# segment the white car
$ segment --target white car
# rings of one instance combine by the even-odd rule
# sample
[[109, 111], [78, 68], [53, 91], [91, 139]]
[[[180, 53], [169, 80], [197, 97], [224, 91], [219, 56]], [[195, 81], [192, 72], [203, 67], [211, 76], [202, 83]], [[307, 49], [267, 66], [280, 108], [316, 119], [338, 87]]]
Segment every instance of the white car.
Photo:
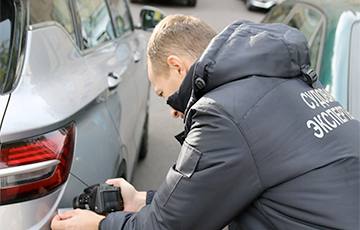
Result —
[[126, 0], [1, 0], [0, 17], [0, 193], [0, 229], [6, 230], [41, 229], [49, 229], [51, 219], [59, 210], [73, 208], [73, 198], [90, 185], [104, 183], [106, 179], [120, 176], [131, 180], [137, 160], [146, 156], [149, 96], [150, 85], [146, 68], [146, 48], [149, 32], [159, 20], [152, 20], [151, 15], [155, 15], [154, 8], [142, 10], [144, 26], [138, 28], [134, 26]]
[[261, 9], [268, 10], [274, 6], [281, 3], [282, 2], [286, 0], [245, 0], [246, 6], [248, 9], [249, 10], [254, 10]]

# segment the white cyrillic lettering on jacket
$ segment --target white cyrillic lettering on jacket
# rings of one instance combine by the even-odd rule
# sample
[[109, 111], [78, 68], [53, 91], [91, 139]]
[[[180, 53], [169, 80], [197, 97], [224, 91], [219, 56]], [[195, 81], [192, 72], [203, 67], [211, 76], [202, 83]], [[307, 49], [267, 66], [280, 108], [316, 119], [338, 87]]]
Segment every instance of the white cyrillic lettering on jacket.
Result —
[[314, 131], [314, 136], [318, 138], [322, 138], [324, 137], [324, 133], [323, 131], [317, 123], [312, 120], [308, 120], [307, 122], [307, 126], [308, 128], [312, 128], [315, 132]]

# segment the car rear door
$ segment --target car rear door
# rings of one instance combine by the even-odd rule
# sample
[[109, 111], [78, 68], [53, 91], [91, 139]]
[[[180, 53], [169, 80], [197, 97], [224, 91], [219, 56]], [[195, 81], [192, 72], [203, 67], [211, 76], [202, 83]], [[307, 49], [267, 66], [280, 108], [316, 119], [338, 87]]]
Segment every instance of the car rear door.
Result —
[[[135, 143], [133, 138], [137, 120], [138, 104], [139, 97], [138, 90], [134, 76], [137, 67], [136, 63], [137, 53], [137, 41], [132, 27], [123, 27], [123, 31], [114, 30], [112, 19], [106, 0], [96, 0], [92, 1], [84, 0], [73, 0], [76, 15], [79, 16], [79, 21], [78, 28], [81, 33], [82, 49], [90, 69], [98, 76], [100, 80], [108, 85], [108, 91], [104, 98], [118, 132], [120, 140], [122, 144], [121, 153], [118, 164], [120, 164], [121, 158], [124, 157], [128, 163], [132, 166], [136, 149]], [[126, 21], [123, 19], [116, 22], [124, 24]]]
[[[136, 104], [137, 103], [135, 116], [133, 118], [135, 122], [134, 125], [134, 131], [131, 137], [128, 137], [127, 144], [131, 141], [134, 146], [133, 150], [128, 152], [128, 157], [131, 162], [136, 162], [136, 155], [139, 149], [144, 125], [148, 110], [148, 106], [150, 82], [147, 76], [146, 59], [146, 50], [148, 37], [150, 34], [143, 31], [138, 31], [134, 30], [132, 18], [126, 0], [108, 0], [109, 7], [114, 24], [117, 39], [115, 41], [117, 47], [123, 47], [125, 43], [130, 49], [124, 52], [120, 50], [119, 54], [130, 52], [129, 55], [129, 60], [131, 67], [128, 71], [129, 77], [135, 82], [137, 98]], [[122, 138], [126, 136], [128, 131], [120, 127], [119, 131]], [[122, 90], [120, 87], [116, 90]], [[130, 170], [132, 167], [130, 164], [129, 166]], [[121, 91], [117, 93], [120, 95]]]

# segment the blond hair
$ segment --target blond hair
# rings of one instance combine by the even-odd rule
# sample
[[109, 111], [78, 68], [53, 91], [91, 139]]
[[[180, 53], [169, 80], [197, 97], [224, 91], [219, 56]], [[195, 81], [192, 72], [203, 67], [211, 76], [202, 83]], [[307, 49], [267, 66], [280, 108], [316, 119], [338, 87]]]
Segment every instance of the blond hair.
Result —
[[193, 16], [174, 14], [165, 17], [155, 28], [149, 40], [147, 50], [147, 60], [150, 61], [154, 74], [164, 73], [166, 74], [169, 70], [167, 62], [167, 58], [171, 55], [178, 55], [189, 59], [195, 61], [207, 47], [211, 40], [216, 34], [215, 30], [210, 27], [206, 22]]

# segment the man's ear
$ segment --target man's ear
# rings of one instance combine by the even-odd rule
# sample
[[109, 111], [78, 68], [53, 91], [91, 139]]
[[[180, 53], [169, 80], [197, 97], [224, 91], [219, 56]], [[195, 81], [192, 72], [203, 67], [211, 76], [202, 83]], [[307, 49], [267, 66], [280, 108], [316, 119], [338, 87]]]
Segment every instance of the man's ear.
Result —
[[174, 55], [171, 55], [167, 58], [167, 62], [170, 68], [170, 70], [175, 70], [181, 77], [185, 77], [186, 73], [187, 73], [186, 66], [182, 59], [178, 56]]

